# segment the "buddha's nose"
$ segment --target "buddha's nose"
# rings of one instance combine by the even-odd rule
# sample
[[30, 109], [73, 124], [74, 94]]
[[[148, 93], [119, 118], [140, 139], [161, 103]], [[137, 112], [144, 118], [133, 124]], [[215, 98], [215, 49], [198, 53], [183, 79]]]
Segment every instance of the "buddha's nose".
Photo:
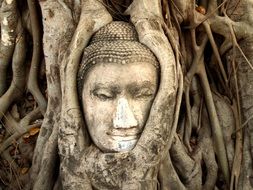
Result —
[[113, 120], [113, 124], [114, 128], [131, 128], [137, 126], [138, 124], [137, 120], [136, 120], [134, 115], [130, 107], [129, 106], [127, 99], [123, 98], [118, 99], [117, 108], [115, 116]]

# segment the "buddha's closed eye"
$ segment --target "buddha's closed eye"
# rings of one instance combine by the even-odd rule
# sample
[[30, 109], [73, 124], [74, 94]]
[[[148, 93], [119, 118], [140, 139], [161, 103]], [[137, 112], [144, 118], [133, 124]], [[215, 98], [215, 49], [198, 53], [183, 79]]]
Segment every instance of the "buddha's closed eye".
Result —
[[143, 89], [138, 89], [138, 90], [134, 92], [133, 96], [135, 97], [133, 98], [148, 98], [154, 96], [155, 92], [152, 88], [141, 88]]
[[116, 94], [110, 90], [108, 89], [103, 88], [101, 89], [96, 89], [92, 91], [92, 94], [97, 98], [102, 101], [113, 100], [116, 96]]
[[[120, 93], [121, 92], [114, 92], [116, 91], [109, 88], [96, 88], [92, 91], [92, 95], [99, 99], [99, 100], [104, 101], [114, 100]], [[137, 99], [148, 98], [153, 97], [155, 93], [156, 93], [154, 89], [150, 87], [141, 87], [139, 88], [135, 88], [135, 90], [130, 90], [129, 93], [132, 99]]]

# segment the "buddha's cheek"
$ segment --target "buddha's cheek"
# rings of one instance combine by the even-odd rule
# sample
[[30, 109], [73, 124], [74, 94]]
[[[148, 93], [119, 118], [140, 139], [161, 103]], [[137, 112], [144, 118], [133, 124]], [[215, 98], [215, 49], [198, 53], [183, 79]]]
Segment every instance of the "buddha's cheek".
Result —
[[100, 134], [102, 136], [106, 135], [106, 134], [112, 125], [113, 105], [112, 107], [111, 103], [106, 102], [102, 102], [90, 97], [91, 96], [85, 96], [83, 100], [84, 100], [83, 103], [85, 119], [87, 126], [91, 136], [98, 136], [98, 138]]
[[105, 113], [105, 114], [98, 113], [96, 114], [91, 114], [90, 117], [86, 118], [86, 121], [89, 133], [91, 137], [94, 144], [99, 148], [104, 151], [105, 151], [111, 148], [113, 143], [110, 140], [108, 136], [108, 133], [112, 124], [112, 122], [109, 116]]
[[143, 131], [144, 128], [149, 115], [149, 112], [151, 108], [153, 100], [153, 97], [151, 100], [151, 98], [147, 100], [134, 100], [130, 102], [134, 115], [138, 122], [138, 127], [140, 132]]

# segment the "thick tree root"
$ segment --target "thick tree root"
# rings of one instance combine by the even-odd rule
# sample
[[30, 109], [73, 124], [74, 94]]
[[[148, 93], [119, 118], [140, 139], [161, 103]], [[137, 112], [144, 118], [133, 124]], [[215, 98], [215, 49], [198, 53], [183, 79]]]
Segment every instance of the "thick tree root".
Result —
[[[214, 146], [212, 141], [211, 132], [210, 126], [207, 124], [208, 118], [206, 111], [206, 110], [203, 109], [202, 127], [200, 128], [199, 135], [199, 145], [198, 145], [201, 150], [202, 154], [202, 156], [206, 169], [206, 176], [202, 189], [211, 190], [213, 190], [215, 186], [218, 175], [218, 167], [217, 163], [216, 163]], [[209, 147], [208, 149], [205, 147]]]
[[18, 16], [17, 12], [16, 1], [11, 1], [13, 2], [9, 3], [5, 0], [2, 4], [0, 12], [1, 33], [0, 54], [0, 97], [6, 92], [7, 88], [7, 70], [12, 58], [13, 52], [15, 47], [16, 33], [16, 29], [18, 22]]
[[20, 130], [16, 132], [12, 135], [6, 140], [5, 139], [4, 143], [1, 144], [0, 149], [0, 154], [4, 151], [11, 145], [12, 145], [14, 141], [18, 139], [23, 135], [28, 132], [29, 132], [29, 130], [36, 127], [40, 127], [41, 125], [41, 123], [38, 123], [30, 125], [26, 126], [23, 126]]
[[[209, 115], [211, 123], [213, 134], [215, 148], [217, 153], [218, 161], [219, 163], [226, 180], [227, 184], [229, 184], [230, 178], [228, 163], [226, 153], [224, 152], [225, 148], [222, 131], [219, 122], [217, 115], [217, 114], [213, 101], [212, 95], [207, 77], [204, 64], [204, 48], [206, 45], [207, 39], [206, 35], [202, 41], [202, 42], [198, 47], [196, 40], [195, 29], [191, 29], [191, 31], [193, 47], [195, 54], [195, 55], [192, 66], [186, 76], [187, 81], [191, 81], [194, 75], [197, 74], [199, 75], [201, 84], [202, 85], [203, 93], [205, 97], [205, 101]], [[192, 22], [196, 22], [194, 21], [200, 18], [197, 17], [199, 13], [198, 13], [196, 17], [194, 17]], [[206, 24], [206, 28], [209, 34], [210, 34], [210, 29]], [[211, 35], [208, 36], [212, 40], [213, 39]], [[215, 45], [213, 50], [217, 49]], [[226, 79], [227, 78], [224, 73], [224, 78]], [[219, 56], [217, 55], [217, 56], [219, 60]], [[196, 24], [191, 24], [194, 25]]]
[[[166, 190], [176, 189], [179, 190], [186, 190], [185, 186], [184, 185], [181, 181], [176, 170], [175, 170], [170, 157], [169, 154], [165, 157], [165, 158], [163, 162], [162, 162], [160, 166], [158, 178], [160, 183], [161, 189]], [[173, 142], [172, 145], [173, 147]]]
[[[236, 50], [234, 46], [234, 48], [227, 57], [229, 63], [231, 63], [234, 71], [236, 70], [236, 72], [233, 72], [234, 80], [230, 81], [234, 84], [236, 93], [238, 98], [234, 106], [236, 111], [240, 108], [242, 113], [241, 112], [242, 121], [247, 121], [242, 129], [242, 123], [238, 123], [235, 132], [236, 140], [236, 147], [233, 168], [232, 173], [232, 177], [233, 181], [231, 183], [231, 187], [235, 186], [239, 189], [247, 188], [252, 186], [249, 181], [245, 176], [252, 176], [252, 168], [249, 168], [249, 165], [252, 165], [252, 157], [253, 157], [251, 145], [252, 139], [252, 120], [248, 120], [252, 114], [252, 104], [250, 103], [252, 98], [252, 87], [251, 89], [252, 83], [252, 71], [249, 64], [247, 59], [246, 61], [243, 55], [242, 55], [240, 50]], [[252, 38], [248, 38], [240, 42], [240, 44], [242, 49], [246, 49], [246, 47], [250, 47], [252, 43]], [[252, 62], [252, 56], [249, 52], [245, 52], [250, 61]], [[242, 186], [241, 180], [245, 183]], [[251, 154], [247, 153], [250, 149]], [[250, 138], [249, 142], [247, 138]], [[237, 119], [238, 122], [241, 120]], [[248, 166], [244, 165], [247, 163]], [[244, 140], [241, 138], [244, 137]], [[250, 144], [246, 143], [250, 142]], [[242, 167], [241, 163], [242, 161]]]
[[[30, 188], [35, 187], [39, 189], [51, 189], [54, 185], [54, 181], [57, 176], [52, 177], [52, 176], [47, 174], [53, 174], [56, 168], [60, 167], [55, 164], [57, 157], [53, 155], [53, 154], [57, 154], [57, 142], [60, 122], [61, 104], [60, 70], [60, 57], [59, 55], [63, 54], [62, 50], [65, 50], [72, 37], [72, 32], [74, 32], [74, 24], [72, 16], [67, 14], [64, 8], [57, 2], [41, 1], [40, 4], [42, 10], [42, 14], [46, 19], [43, 20], [44, 31], [44, 35], [43, 40], [45, 57], [46, 67], [47, 83], [48, 87], [47, 89], [48, 99], [47, 110], [36, 145], [35, 149], [31, 174], [32, 178], [30, 185], [29, 183]], [[60, 24], [62, 22], [67, 23], [59, 29], [58, 25], [56, 23]], [[65, 36], [65, 40], [62, 42], [62, 36]], [[51, 33], [54, 33], [54, 37], [52, 39]], [[45, 180], [48, 183], [41, 183]], [[52, 154], [49, 154], [48, 154], [49, 150]]]
[[176, 135], [172, 146], [170, 151], [172, 163], [177, 170], [178, 175], [181, 176], [181, 179], [188, 190], [189, 189], [193, 188], [196, 189], [201, 189], [201, 174], [200, 165], [199, 161], [195, 160], [192, 159], [187, 153], [182, 143]]
[[40, 108], [43, 115], [44, 115], [45, 111], [46, 111], [47, 103], [45, 98], [40, 90], [39, 86], [38, 85], [38, 73], [40, 68], [39, 66], [41, 61], [42, 47], [42, 38], [40, 25], [38, 16], [38, 12], [36, 8], [36, 5], [35, 0], [27, 0], [30, 14], [32, 28], [33, 44], [33, 53], [31, 66], [29, 75], [28, 80], [28, 89], [33, 95]]
[[21, 23], [20, 19], [19, 22], [17, 31], [17, 35], [16, 44], [12, 60], [12, 62], [13, 78], [10, 86], [6, 92], [0, 97], [0, 106], [1, 104], [0, 111], [0, 119], [1, 119], [12, 103], [16, 100], [23, 95], [24, 90], [26, 81], [26, 75], [25, 73], [26, 69], [25, 67], [26, 49], [25, 37], [24, 32]]

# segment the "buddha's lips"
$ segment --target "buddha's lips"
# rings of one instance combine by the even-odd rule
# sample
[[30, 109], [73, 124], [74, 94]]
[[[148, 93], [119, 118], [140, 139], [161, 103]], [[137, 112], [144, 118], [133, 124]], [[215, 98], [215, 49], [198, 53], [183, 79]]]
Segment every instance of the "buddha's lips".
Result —
[[110, 136], [121, 137], [135, 137], [137, 138], [140, 134], [139, 130], [135, 128], [131, 129], [123, 129], [117, 130], [119, 129], [114, 129], [106, 133], [106, 134]]
[[137, 140], [138, 136], [137, 135], [127, 136], [120, 136], [110, 135], [110, 136], [113, 140], [120, 141], [124, 141]]

